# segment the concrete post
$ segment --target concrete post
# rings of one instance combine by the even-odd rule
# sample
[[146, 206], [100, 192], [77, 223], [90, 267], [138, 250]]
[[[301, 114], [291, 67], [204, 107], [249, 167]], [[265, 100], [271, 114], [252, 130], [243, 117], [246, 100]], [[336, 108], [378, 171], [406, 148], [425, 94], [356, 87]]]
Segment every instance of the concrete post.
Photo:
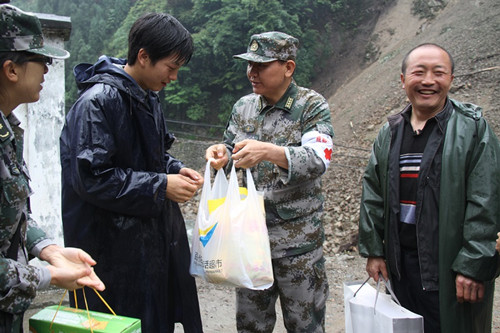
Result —
[[[53, 64], [49, 66], [49, 70], [45, 77], [39, 102], [21, 105], [13, 112], [21, 121], [21, 126], [25, 131], [24, 139], [25, 143], [24, 156], [30, 172], [31, 180], [31, 186], [34, 192], [31, 198], [32, 218], [39, 223], [43, 230], [60, 245], [64, 244], [63, 240], [61, 216], [61, 169], [59, 157], [59, 137], [64, 123], [65, 109], [65, 78], [64, 71], [65, 67], [64, 60], [54, 60]], [[69, 17], [37, 13], [42, 25], [46, 45], [47, 44], [64, 48], [64, 41], [69, 40], [71, 29], [71, 22]]]

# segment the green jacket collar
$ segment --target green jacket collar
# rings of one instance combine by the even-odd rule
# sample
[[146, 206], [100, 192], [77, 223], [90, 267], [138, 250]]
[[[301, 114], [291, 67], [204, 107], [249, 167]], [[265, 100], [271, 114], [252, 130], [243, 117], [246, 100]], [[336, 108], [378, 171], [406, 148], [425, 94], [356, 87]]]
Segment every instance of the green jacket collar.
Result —
[[[438, 113], [433, 117], [428, 120], [434, 119], [443, 133], [446, 128], [446, 126], [450, 116], [453, 110], [453, 106], [450, 99], [448, 97], [447, 99], [443, 110]], [[410, 103], [401, 113], [402, 117], [408, 122], [410, 121], [411, 117], [412, 107]]]

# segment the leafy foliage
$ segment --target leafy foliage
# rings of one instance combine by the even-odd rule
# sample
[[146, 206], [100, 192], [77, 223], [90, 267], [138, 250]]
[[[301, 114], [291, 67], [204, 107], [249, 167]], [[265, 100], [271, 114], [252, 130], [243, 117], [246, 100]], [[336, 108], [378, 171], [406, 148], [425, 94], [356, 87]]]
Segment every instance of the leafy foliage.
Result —
[[169, 12], [180, 20], [192, 34], [195, 45], [195, 52], [190, 62], [180, 70], [178, 81], [170, 85], [161, 93], [167, 117], [171, 119], [195, 121], [220, 125], [225, 124], [234, 102], [241, 96], [250, 92], [251, 88], [246, 78], [246, 63], [233, 59], [233, 55], [245, 52], [250, 36], [255, 33], [274, 30], [282, 31], [297, 37], [300, 41], [295, 78], [300, 85], [308, 86], [318, 73], [321, 63], [331, 55], [332, 47], [328, 41], [333, 29], [353, 29], [362, 18], [363, 8], [369, 5], [369, 0], [181, 0], [158, 1], [154, 0], [94, 0], [90, 1], [70, 0], [28, 0], [30, 1], [11, 1], [20, 8], [71, 17], [72, 23], [72, 35], [66, 47], [71, 53], [71, 57], [66, 63], [66, 103], [69, 107], [77, 99], [77, 89], [71, 69], [80, 62], [95, 62], [101, 53], [119, 57], [126, 57], [128, 32], [134, 21], [145, 12]]
[[27, 3], [24, 1], [11, 1], [12, 4], [22, 9], [43, 13], [50, 13], [62, 16], [67, 16], [71, 17], [72, 27], [71, 36], [65, 47], [71, 54], [70, 58], [66, 60], [65, 64], [66, 68], [65, 78], [66, 98], [66, 107], [69, 108], [77, 98], [77, 89], [73, 73], [73, 67], [79, 63], [85, 62], [92, 63], [102, 54], [105, 47], [110, 41], [109, 39], [120, 26], [129, 12], [131, 4], [136, 1], [113, 0], [100, 0], [87, 1], [65, 0], [31, 0]]

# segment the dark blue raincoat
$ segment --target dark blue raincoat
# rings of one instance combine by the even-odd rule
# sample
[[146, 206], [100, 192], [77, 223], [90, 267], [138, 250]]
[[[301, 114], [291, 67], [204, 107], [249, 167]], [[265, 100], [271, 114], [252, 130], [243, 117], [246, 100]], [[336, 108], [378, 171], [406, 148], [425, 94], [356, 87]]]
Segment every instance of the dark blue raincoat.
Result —
[[[80, 97], [68, 113], [60, 141], [62, 172], [62, 205], [65, 245], [79, 247], [89, 252], [97, 262], [95, 271], [108, 288], [101, 294], [117, 314], [141, 318], [143, 332], [173, 332], [174, 322], [182, 322], [185, 332], [202, 332], [195, 280], [189, 273], [190, 252], [184, 222], [178, 204], [166, 198], [167, 174], [176, 174], [184, 165], [167, 152], [175, 139], [167, 129], [157, 94], [150, 91], [146, 92], [123, 70], [124, 60], [102, 56], [95, 65], [81, 64], [75, 67], [74, 72], [80, 92]], [[86, 295], [90, 310], [110, 312], [92, 290], [87, 290]], [[80, 308], [84, 306], [83, 297], [77, 302]]]

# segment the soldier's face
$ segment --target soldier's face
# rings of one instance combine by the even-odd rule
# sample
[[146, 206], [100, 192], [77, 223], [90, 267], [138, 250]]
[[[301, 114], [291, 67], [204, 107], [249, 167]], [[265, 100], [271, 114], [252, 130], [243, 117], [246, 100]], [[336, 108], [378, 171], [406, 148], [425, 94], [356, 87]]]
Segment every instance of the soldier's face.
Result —
[[287, 88], [289, 83], [288, 78], [294, 73], [289, 71], [289, 67], [286, 62], [275, 61], [262, 63], [253, 62], [249, 61], [247, 67], [247, 76], [252, 86], [253, 92], [263, 96], [272, 104], [276, 103], [283, 94]]
[[18, 81], [19, 84], [16, 86], [18, 99], [20, 103], [29, 103], [38, 101], [40, 97], [40, 93], [43, 88], [42, 84], [44, 81], [44, 76], [48, 71], [48, 67], [44, 61], [36, 61], [44, 57], [34, 56], [33, 58], [37, 57], [37, 59], [31, 60], [31, 59], [24, 63], [15, 66], [19, 80]]

